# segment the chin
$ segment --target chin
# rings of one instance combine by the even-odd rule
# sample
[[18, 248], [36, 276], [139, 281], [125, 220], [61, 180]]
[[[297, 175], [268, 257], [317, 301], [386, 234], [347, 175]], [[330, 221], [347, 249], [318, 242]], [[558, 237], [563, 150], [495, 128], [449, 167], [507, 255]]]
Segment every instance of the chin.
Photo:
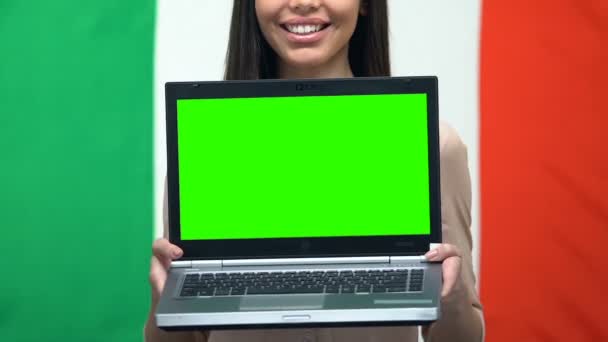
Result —
[[285, 59], [288, 63], [290, 65], [294, 67], [301, 68], [311, 68], [323, 65], [327, 63], [329, 59], [325, 54], [313, 53], [306, 52], [304, 53], [296, 53], [288, 55]]

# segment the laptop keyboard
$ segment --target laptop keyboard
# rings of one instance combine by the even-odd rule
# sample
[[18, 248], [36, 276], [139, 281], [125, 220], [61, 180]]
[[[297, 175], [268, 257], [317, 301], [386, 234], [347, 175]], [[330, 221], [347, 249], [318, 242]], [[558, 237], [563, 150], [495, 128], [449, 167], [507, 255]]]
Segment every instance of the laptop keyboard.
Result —
[[424, 269], [384, 269], [380, 270], [330, 271], [271, 272], [244, 272], [190, 273], [186, 275], [180, 294], [183, 297], [210, 296], [274, 295], [285, 294], [341, 294], [418, 292], [422, 291], [424, 273]]

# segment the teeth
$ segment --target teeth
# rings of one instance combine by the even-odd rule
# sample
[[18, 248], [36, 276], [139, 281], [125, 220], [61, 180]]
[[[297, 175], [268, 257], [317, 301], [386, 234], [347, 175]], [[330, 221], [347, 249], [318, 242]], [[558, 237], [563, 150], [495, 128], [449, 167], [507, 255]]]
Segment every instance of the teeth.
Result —
[[287, 30], [290, 32], [298, 34], [306, 34], [320, 31], [322, 27], [322, 25], [286, 25]]

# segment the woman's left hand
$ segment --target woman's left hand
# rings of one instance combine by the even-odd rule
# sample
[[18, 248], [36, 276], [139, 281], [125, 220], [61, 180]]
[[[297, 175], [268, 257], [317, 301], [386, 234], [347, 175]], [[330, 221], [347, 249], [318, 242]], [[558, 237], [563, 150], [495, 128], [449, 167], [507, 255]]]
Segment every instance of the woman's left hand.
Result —
[[440, 244], [439, 246], [431, 250], [425, 254], [427, 260], [435, 262], [442, 262], [443, 284], [441, 295], [442, 299], [447, 297], [454, 292], [454, 289], [460, 287], [461, 276], [460, 276], [462, 261], [461, 255], [459, 250], [455, 245], [449, 244]]

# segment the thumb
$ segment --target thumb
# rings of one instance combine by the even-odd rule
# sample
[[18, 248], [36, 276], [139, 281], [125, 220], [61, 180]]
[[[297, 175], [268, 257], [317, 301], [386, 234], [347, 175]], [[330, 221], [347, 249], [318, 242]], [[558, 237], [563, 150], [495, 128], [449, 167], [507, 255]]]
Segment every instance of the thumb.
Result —
[[426, 259], [430, 261], [442, 261], [450, 257], [455, 256], [460, 256], [460, 252], [456, 246], [449, 244], [442, 244], [435, 248], [431, 250], [425, 254]]

